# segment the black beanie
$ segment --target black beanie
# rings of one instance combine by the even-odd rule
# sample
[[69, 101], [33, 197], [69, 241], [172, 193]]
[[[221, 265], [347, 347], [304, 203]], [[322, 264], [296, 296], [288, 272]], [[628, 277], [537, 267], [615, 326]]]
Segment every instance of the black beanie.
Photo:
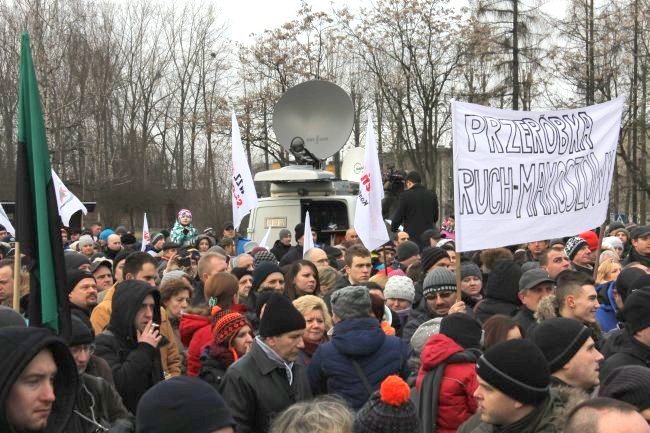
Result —
[[89, 272], [77, 269], [72, 269], [67, 271], [67, 292], [70, 293], [79, 282], [84, 279], [89, 278], [95, 280], [93, 274]]
[[259, 290], [262, 283], [269, 275], [275, 272], [282, 272], [278, 265], [272, 262], [263, 262], [258, 265], [253, 272], [253, 278], [251, 290], [255, 292]]
[[488, 277], [485, 288], [486, 297], [503, 301], [517, 305], [521, 303], [518, 297], [519, 289], [519, 282], [522, 274], [520, 266], [512, 260], [499, 260], [494, 263]]
[[544, 401], [549, 395], [550, 375], [547, 362], [541, 350], [531, 342], [524, 339], [517, 339], [499, 343], [489, 348], [478, 360], [476, 370], [479, 377], [511, 398], [524, 404], [537, 405]]
[[397, 250], [397, 260], [400, 262], [417, 255], [420, 254], [420, 250], [418, 244], [412, 241], [406, 241], [398, 245]]
[[605, 379], [601, 385], [599, 391], [599, 396], [613, 398], [630, 404], [636, 407], [639, 412], [650, 409], [650, 368], [644, 366], [634, 365], [628, 365], [614, 369]]
[[85, 324], [83, 320], [78, 317], [74, 314], [71, 314], [71, 334], [69, 344], [69, 346], [75, 346], [92, 344], [94, 341], [94, 332]]
[[222, 397], [213, 387], [203, 380], [194, 377], [178, 376], [161, 382], [151, 388], [143, 395], [138, 404], [136, 412], [136, 433], [210, 433], [228, 427], [234, 428], [236, 424]]
[[271, 289], [266, 289], [258, 292], [256, 298], [255, 311], [258, 319], [261, 315], [261, 311], [264, 306], [275, 292]]
[[475, 319], [464, 313], [455, 313], [445, 316], [441, 321], [439, 333], [448, 336], [465, 349], [474, 348], [479, 349], [482, 332], [481, 326]]
[[239, 280], [243, 277], [247, 275], [253, 276], [253, 272], [249, 270], [246, 268], [236, 267], [231, 270], [231, 273]]
[[297, 241], [304, 235], [305, 227], [304, 223], [298, 223], [295, 227], [294, 229], [295, 233], [295, 240]]
[[293, 305], [289, 298], [283, 295], [273, 294], [269, 299], [264, 310], [264, 312], [260, 320], [259, 333], [262, 338], [278, 336], [289, 332], [303, 329], [307, 326], [304, 317]]
[[530, 334], [528, 338], [542, 351], [549, 365], [549, 370], [551, 374], [559, 370], [574, 357], [588, 338], [592, 335], [590, 329], [578, 320], [557, 317], [545, 320], [530, 330]]
[[64, 252], [64, 259], [66, 271], [77, 269], [81, 266], [86, 264], [90, 265], [91, 263], [88, 257], [80, 253], [70, 250]]
[[430, 247], [424, 249], [421, 255], [421, 267], [423, 272], [427, 273], [432, 266], [437, 262], [443, 258], [450, 258], [446, 250], [436, 247]]
[[650, 327], [650, 288], [644, 288], [633, 291], [627, 298], [624, 304], [623, 314], [625, 319], [626, 324], [625, 329], [632, 335], [641, 330]]

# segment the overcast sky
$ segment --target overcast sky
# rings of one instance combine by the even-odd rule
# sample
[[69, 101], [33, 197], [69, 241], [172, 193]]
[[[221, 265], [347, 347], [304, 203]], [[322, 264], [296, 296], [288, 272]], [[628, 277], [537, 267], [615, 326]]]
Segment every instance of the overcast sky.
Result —
[[[230, 37], [235, 41], [243, 43], [251, 42], [249, 35], [253, 33], [260, 33], [267, 29], [275, 28], [294, 18], [300, 6], [300, 0], [218, 0], [217, 4], [222, 12], [222, 16], [229, 27]], [[362, 6], [368, 6], [372, 4], [372, 0], [307, 0], [313, 9], [331, 12], [333, 8], [339, 8], [346, 4], [351, 10], [355, 10]], [[544, 0], [543, 10], [557, 17], [562, 17], [565, 12], [566, 0]], [[460, 7], [468, 4], [468, 0], [452, 0], [451, 4]]]

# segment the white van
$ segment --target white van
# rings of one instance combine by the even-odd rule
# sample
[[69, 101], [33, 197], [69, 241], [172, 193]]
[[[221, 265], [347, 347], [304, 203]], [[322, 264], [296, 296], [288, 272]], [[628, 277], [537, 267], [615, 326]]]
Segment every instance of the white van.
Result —
[[309, 211], [311, 227], [318, 232], [317, 242], [323, 244], [334, 244], [345, 235], [345, 230], [353, 224], [359, 183], [335, 180], [332, 173], [307, 166], [288, 166], [280, 169], [261, 172], [256, 174], [254, 180], [258, 182], [270, 182], [270, 197], [260, 198], [258, 207], [253, 209], [248, 220], [247, 237], [259, 243], [271, 226], [268, 242], [270, 248], [277, 239], [281, 229], [287, 229], [294, 233], [294, 227], [299, 223], [304, 222], [304, 214]]

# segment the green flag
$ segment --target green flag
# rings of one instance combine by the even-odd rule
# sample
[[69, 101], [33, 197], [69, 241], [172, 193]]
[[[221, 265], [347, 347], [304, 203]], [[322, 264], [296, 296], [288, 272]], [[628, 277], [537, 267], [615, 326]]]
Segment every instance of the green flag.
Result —
[[70, 336], [70, 314], [67, 296], [65, 269], [60, 229], [62, 224], [59, 216], [50, 164], [40, 97], [32, 59], [28, 33], [23, 33], [21, 39], [21, 56], [18, 101], [18, 137], [16, 197], [16, 237], [30, 272], [29, 318], [30, 326], [48, 327], [64, 337]]

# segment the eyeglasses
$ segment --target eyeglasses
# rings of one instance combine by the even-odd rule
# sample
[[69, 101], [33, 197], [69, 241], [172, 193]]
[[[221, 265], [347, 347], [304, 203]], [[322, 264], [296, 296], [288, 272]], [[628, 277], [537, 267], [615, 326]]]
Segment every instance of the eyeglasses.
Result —
[[86, 344], [82, 345], [70, 346], [70, 350], [73, 355], [77, 355], [83, 352], [87, 352], [89, 355], [93, 355], [95, 351], [95, 344], [91, 344], [89, 345]]

